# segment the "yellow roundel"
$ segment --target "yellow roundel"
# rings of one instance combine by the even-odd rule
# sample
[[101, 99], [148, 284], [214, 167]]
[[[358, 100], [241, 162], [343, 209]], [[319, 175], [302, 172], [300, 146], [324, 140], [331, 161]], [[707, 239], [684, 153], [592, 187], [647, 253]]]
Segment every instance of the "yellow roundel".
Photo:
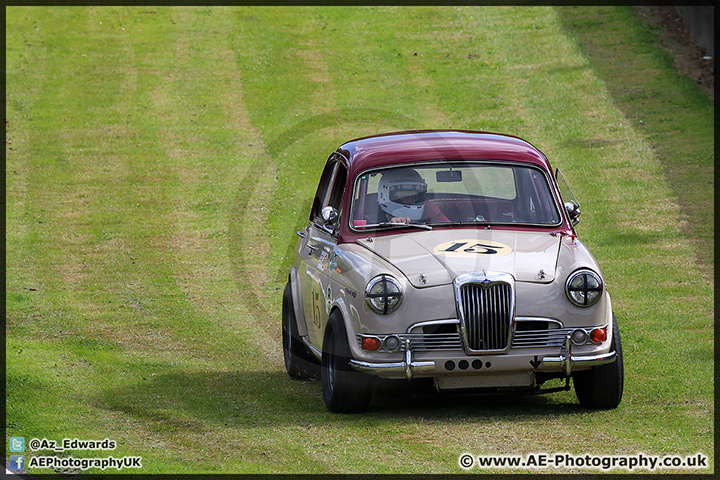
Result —
[[511, 247], [501, 243], [487, 240], [469, 239], [460, 239], [449, 241], [438, 245], [432, 250], [436, 254], [456, 257], [479, 256], [489, 255], [498, 256], [506, 255], [512, 252]]

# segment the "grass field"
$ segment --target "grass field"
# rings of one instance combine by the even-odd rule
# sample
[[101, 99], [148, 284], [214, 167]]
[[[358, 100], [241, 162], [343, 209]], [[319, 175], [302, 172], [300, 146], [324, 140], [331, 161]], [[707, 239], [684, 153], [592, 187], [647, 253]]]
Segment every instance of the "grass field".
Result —
[[[707, 455], [709, 467], [658, 472], [714, 472], [713, 105], [690, 80], [676, 74], [669, 57], [630, 7], [137, 7], [7, 7], [6, 12], [6, 435], [59, 441], [65, 438], [117, 441], [115, 451], [26, 452], [27, 460], [45, 454], [62, 458], [142, 456], [142, 473], [461, 473], [459, 455], [593, 454]], [[480, 129], [520, 135], [539, 147], [564, 173], [584, 208], [579, 233], [603, 266], [623, 335], [626, 380], [624, 400], [617, 410], [598, 412], [581, 409], [570, 391], [539, 397], [377, 396], [366, 415], [331, 415], [324, 407], [319, 382], [293, 382], [284, 374], [280, 336], [281, 293], [291, 264], [296, 229], [303, 227], [325, 159], [338, 144], [360, 135], [414, 128]], [[587, 467], [476, 469], [472, 472], [600, 472]]]

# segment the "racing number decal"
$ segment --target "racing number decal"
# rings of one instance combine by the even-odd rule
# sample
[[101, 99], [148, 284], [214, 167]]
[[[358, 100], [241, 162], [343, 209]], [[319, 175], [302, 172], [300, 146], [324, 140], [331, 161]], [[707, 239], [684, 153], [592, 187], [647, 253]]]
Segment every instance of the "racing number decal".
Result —
[[465, 242], [455, 242], [453, 245], [444, 250], [444, 252], [457, 252], [461, 247], [463, 252], [468, 253], [485, 254], [490, 255], [497, 254], [498, 252], [494, 245], [488, 245], [477, 243], [467, 248], [463, 248], [469, 243]]
[[321, 292], [315, 289], [311, 290], [312, 310], [313, 324], [320, 329], [322, 325], [322, 311], [321, 306], [324, 306], [325, 313], [325, 317], [328, 317], [332, 304], [333, 295], [332, 286], [329, 282], [326, 290]]
[[436, 254], [450, 256], [466, 256], [485, 255], [502, 256], [511, 253], [512, 249], [508, 246], [499, 242], [487, 241], [479, 241], [476, 239], [460, 239], [446, 242], [436, 246], [432, 251]]
[[312, 310], [313, 322], [316, 327], [321, 328], [320, 299], [320, 292], [315, 290], [311, 291], [312, 303]]

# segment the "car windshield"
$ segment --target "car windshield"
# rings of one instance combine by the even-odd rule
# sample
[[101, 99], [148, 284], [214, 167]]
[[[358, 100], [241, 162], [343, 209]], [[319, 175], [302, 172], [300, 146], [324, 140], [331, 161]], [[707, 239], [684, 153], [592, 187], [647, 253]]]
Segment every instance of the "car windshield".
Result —
[[356, 178], [353, 194], [351, 226], [356, 229], [382, 228], [408, 224], [423, 225], [462, 224], [501, 224], [558, 225], [562, 221], [546, 177], [540, 169], [524, 165], [507, 165], [496, 163], [470, 163], [455, 164], [443, 163], [384, 168], [364, 172]]

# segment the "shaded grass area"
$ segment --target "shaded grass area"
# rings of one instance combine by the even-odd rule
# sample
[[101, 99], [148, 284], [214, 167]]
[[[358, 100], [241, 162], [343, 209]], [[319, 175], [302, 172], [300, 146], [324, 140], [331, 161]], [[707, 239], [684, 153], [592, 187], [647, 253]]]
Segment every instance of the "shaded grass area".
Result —
[[[615, 11], [602, 22], [597, 21], [598, 12], [576, 7], [558, 9], [564, 27], [578, 42], [593, 68], [612, 96], [613, 101], [650, 145], [663, 167], [665, 174], [676, 193], [683, 213], [681, 226], [693, 248], [704, 277], [710, 283], [714, 277], [714, 105], [693, 80], [678, 73], [673, 66], [673, 59], [670, 53], [658, 47], [660, 42], [652, 27], [644, 27], [635, 10]], [[634, 25], [630, 32], [626, 29], [628, 24]]]
[[[683, 195], [670, 180], [655, 141], [662, 137], [658, 122], [639, 123], [624, 109], [605, 74], [588, 53], [585, 37], [609, 25], [615, 30], [589, 36], [597, 48], [613, 46], [612, 57], [637, 56], [638, 44], [660, 59], [648, 33], [625, 8], [425, 7], [179, 8], [143, 7], [9, 8], [7, 12], [7, 245], [6, 400], [8, 435], [30, 438], [111, 438], [119, 443], [113, 456], [142, 455], [144, 473], [459, 473], [459, 454], [523, 454], [534, 452], [688, 454], [713, 454], [712, 289], [699, 275], [697, 250], [685, 241]], [[335, 146], [353, 137], [398, 129], [451, 127], [500, 131], [527, 137], [564, 171], [584, 207], [580, 236], [593, 249], [609, 282], [626, 349], [626, 394], [620, 408], [606, 413], [580, 410], [571, 391], [540, 397], [418, 395], [390, 391], [374, 399], [370, 412], [361, 416], [331, 416], [323, 406], [318, 382], [291, 382], [283, 372], [279, 322], [281, 292], [294, 255], [295, 231], [303, 226], [323, 163]], [[680, 129], [703, 121], [708, 105], [695, 106], [696, 96], [662, 61], [655, 69], [681, 97], [688, 120], [668, 113], [662, 128]], [[707, 144], [707, 139], [679, 135], [677, 143]]]

